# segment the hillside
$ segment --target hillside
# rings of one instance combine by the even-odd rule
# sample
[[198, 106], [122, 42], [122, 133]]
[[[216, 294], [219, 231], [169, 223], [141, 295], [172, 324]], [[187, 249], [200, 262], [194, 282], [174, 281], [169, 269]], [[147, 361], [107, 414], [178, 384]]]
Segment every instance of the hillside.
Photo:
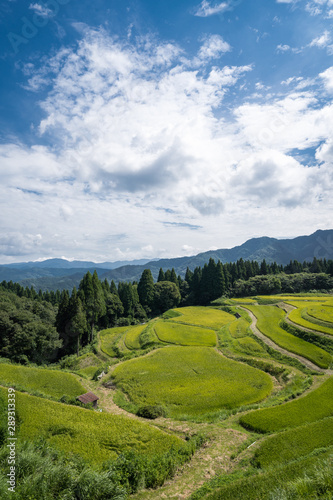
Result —
[[83, 275], [89, 270], [97, 269], [100, 279], [114, 280], [116, 283], [120, 281], [133, 281], [139, 279], [144, 269], [150, 269], [156, 281], [160, 268], [167, 269], [175, 268], [176, 273], [184, 277], [187, 266], [192, 270], [198, 266], [202, 266], [212, 258], [216, 261], [220, 260], [224, 263], [229, 262], [235, 262], [241, 258], [245, 260], [252, 260], [260, 262], [265, 259], [267, 263], [288, 264], [290, 260], [305, 261], [310, 261], [315, 257], [333, 259], [333, 230], [319, 230], [311, 235], [297, 237], [293, 239], [280, 239], [265, 237], [250, 239], [243, 244], [230, 249], [211, 250], [194, 256], [177, 258], [146, 261], [121, 262], [96, 264], [91, 262], [69, 262], [63, 259], [53, 259], [38, 263], [24, 263], [0, 266], [0, 280], [10, 280], [18, 282], [24, 286], [39, 288], [43, 290], [70, 289], [78, 285]]

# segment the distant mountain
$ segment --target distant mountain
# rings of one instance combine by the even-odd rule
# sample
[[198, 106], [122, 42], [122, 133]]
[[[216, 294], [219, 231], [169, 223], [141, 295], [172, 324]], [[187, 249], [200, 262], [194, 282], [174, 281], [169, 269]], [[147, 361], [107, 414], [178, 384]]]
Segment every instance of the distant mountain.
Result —
[[149, 268], [156, 280], [160, 268], [167, 269], [175, 268], [176, 273], [184, 276], [187, 266], [192, 270], [198, 266], [203, 266], [211, 257], [216, 261], [220, 260], [224, 263], [237, 261], [241, 258], [260, 262], [265, 259], [269, 263], [275, 262], [285, 265], [291, 260], [304, 261], [312, 261], [314, 257], [320, 258], [333, 259], [333, 230], [319, 230], [309, 236], [303, 236], [292, 239], [278, 239], [266, 237], [254, 238], [237, 247], [204, 252], [195, 256], [148, 261], [139, 261], [97, 264], [90, 262], [82, 262], [78, 261], [70, 262], [63, 259], [54, 259], [37, 263], [23, 263], [0, 266], [0, 281], [5, 280], [17, 281], [24, 286], [33, 286], [37, 289], [41, 288], [43, 290], [70, 289], [78, 285], [83, 276], [88, 270], [92, 272], [96, 269], [100, 278], [116, 281], [114, 282], [139, 280], [144, 269]]

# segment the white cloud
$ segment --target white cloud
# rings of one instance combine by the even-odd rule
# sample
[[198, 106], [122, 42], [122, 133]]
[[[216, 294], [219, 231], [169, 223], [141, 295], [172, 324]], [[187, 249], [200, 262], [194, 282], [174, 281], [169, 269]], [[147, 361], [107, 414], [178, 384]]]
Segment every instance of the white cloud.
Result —
[[206, 17], [222, 13], [229, 9], [229, 2], [224, 2], [217, 4], [211, 5], [207, 0], [203, 0], [195, 12], [194, 15], [200, 17]]
[[30, 10], [34, 10], [35, 13], [42, 17], [46, 17], [46, 18], [54, 16], [54, 12], [50, 9], [37, 3], [33, 3], [35, 4], [30, 4], [29, 7]]
[[333, 66], [327, 69], [319, 75], [320, 77], [324, 82], [325, 90], [326, 88], [327, 92], [332, 93], [333, 91]]
[[[44, 116], [38, 130], [44, 139], [57, 138], [50, 146], [27, 146], [23, 144], [1, 144], [0, 210], [3, 232], [2, 248], [5, 255], [22, 255], [34, 257], [65, 255], [81, 259], [114, 260], [154, 256], [181, 255], [192, 246], [197, 252], [213, 246], [229, 246], [224, 234], [233, 234], [230, 246], [252, 236], [251, 230], [257, 223], [263, 234], [270, 234], [272, 220], [276, 220], [276, 231], [286, 234], [284, 216], [295, 223], [301, 232], [310, 233], [332, 210], [332, 196], [328, 193], [332, 180], [329, 173], [333, 132], [333, 107], [317, 98], [315, 82], [311, 91], [297, 91], [291, 87], [302, 83], [299, 76], [286, 79], [285, 95], [267, 96], [264, 104], [250, 103], [228, 104], [229, 120], [224, 103], [226, 94], [252, 71], [252, 66], [225, 66], [195, 65], [177, 45], [144, 37], [136, 46], [110, 38], [102, 32], [86, 30], [82, 40], [75, 49], [61, 51], [37, 70], [30, 64], [24, 67], [32, 92], [48, 89], [41, 103]], [[294, 150], [303, 151], [312, 147], [321, 165], [309, 168], [305, 160], [293, 158]], [[204, 41], [207, 59], [225, 48], [223, 38]], [[329, 92], [333, 89], [333, 70], [329, 67], [319, 78]], [[317, 200], [319, 194], [325, 202], [318, 207]], [[294, 237], [294, 225], [288, 234]], [[265, 90], [259, 81], [258, 90]]]
[[328, 46], [331, 40], [331, 36], [329, 32], [326, 29], [323, 34], [320, 36], [313, 39], [309, 45], [311, 47], [315, 46], [316, 47], [323, 48]]
[[277, 47], [277, 51], [280, 52], [286, 52], [292, 49], [291, 48], [289, 45], [285, 44], [284, 45], [280, 44]]
[[224, 41], [222, 37], [218, 35], [210, 35], [205, 41], [199, 50], [198, 57], [203, 60], [216, 59], [220, 57], [227, 52], [231, 52], [231, 46], [225, 41]]

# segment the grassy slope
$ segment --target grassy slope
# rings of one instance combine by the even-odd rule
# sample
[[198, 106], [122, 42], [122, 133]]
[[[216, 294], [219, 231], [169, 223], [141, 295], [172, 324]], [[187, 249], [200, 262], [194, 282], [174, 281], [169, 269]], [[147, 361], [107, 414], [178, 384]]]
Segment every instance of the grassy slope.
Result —
[[206, 327], [214, 330], [218, 330], [223, 326], [235, 320], [234, 316], [226, 312], [214, 308], [195, 306], [197, 307], [189, 307], [179, 308], [174, 310], [182, 315], [172, 318], [171, 317], [171, 321], [179, 323], [183, 323], [193, 325]]
[[[182, 445], [183, 441], [158, 430], [144, 423], [122, 416], [96, 412], [39, 398], [18, 392], [16, 392], [16, 409], [20, 423], [18, 438], [31, 440], [40, 437], [45, 437], [50, 444], [68, 453], [78, 454], [92, 463], [99, 464], [111, 458], [116, 458], [117, 454], [124, 451], [134, 449], [140, 453], [151, 454], [157, 450], [163, 453], [173, 446], [178, 447]], [[7, 397], [7, 391], [0, 388], [0, 393], [3, 397]]]

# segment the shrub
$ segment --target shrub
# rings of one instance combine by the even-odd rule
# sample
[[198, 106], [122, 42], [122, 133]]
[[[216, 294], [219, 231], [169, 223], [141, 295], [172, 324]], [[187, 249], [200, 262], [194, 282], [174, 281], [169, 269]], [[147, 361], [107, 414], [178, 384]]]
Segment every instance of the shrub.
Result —
[[163, 406], [159, 405], [147, 405], [149, 406], [144, 406], [140, 407], [136, 414], [140, 417], [142, 417], [148, 419], [155, 419], [159, 417], [165, 417], [167, 416], [167, 412], [165, 408]]

